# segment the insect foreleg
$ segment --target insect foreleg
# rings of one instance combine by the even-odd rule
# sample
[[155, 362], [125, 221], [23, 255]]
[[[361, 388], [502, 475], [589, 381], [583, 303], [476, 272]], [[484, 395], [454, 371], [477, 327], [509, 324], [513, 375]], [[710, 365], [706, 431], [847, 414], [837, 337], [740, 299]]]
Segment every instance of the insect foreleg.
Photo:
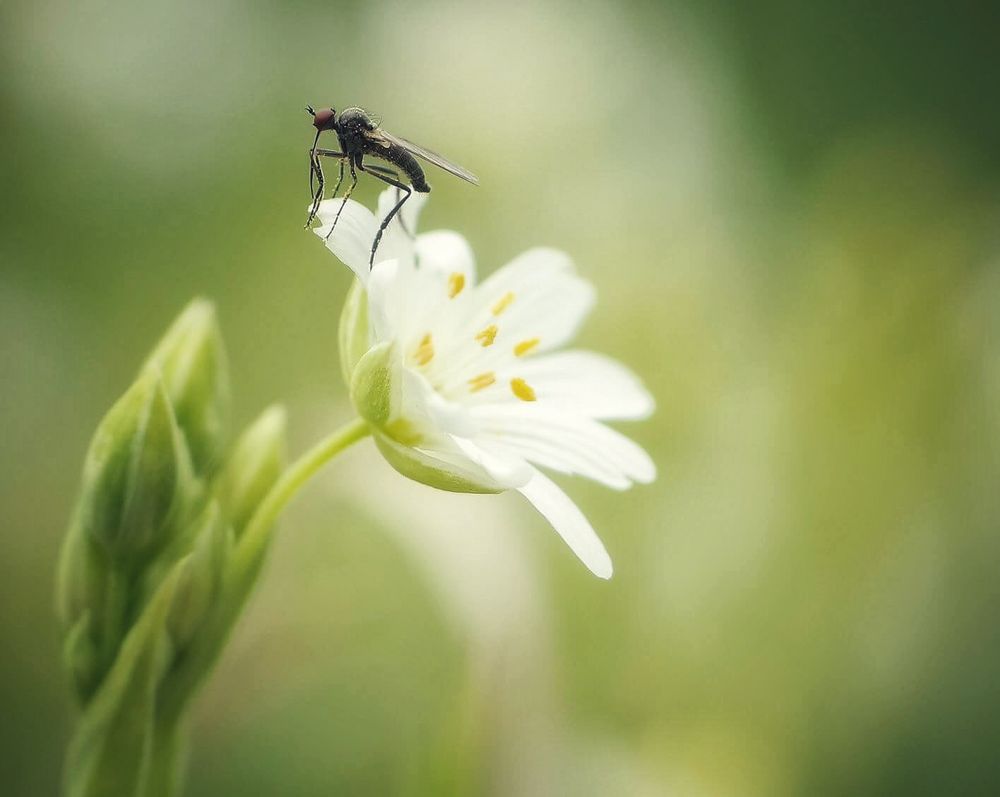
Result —
[[312, 187], [313, 179], [314, 175], [318, 181], [318, 185], [313, 196], [313, 202], [304, 228], [309, 228], [318, 211], [319, 205], [322, 200], [325, 182], [323, 171], [319, 160], [310, 151], [310, 186]]
[[346, 204], [357, 184], [357, 176], [354, 163], [351, 161], [350, 168], [352, 181], [344, 196], [336, 214], [330, 229], [324, 239], [328, 240], [333, 231]]
[[331, 194], [331, 198], [335, 198], [342, 184], [344, 177], [344, 168], [345, 164], [343, 158], [339, 162], [339, 173], [337, 182]]

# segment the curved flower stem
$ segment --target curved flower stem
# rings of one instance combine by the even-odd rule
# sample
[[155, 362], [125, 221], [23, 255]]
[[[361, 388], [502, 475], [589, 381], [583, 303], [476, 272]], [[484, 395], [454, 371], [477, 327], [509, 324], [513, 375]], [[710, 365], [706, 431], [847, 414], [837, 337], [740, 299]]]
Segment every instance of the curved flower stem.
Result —
[[356, 419], [326, 437], [289, 466], [278, 479], [258, 506], [233, 550], [231, 564], [227, 569], [215, 613], [201, 630], [198, 641], [190, 647], [163, 684], [160, 695], [160, 711], [164, 724], [168, 727], [182, 719], [191, 698], [220, 655], [250, 592], [255, 584], [272, 536], [272, 528], [280, 513], [305, 484], [326, 464], [344, 450], [370, 433], [370, 426], [362, 419]]
[[237, 571], [259, 565], [260, 554], [266, 546], [271, 527], [282, 510], [312, 476], [339, 453], [370, 433], [370, 428], [365, 420], [359, 418], [339, 429], [321, 441], [286, 469], [257, 508], [238, 542], [234, 554], [234, 569]]

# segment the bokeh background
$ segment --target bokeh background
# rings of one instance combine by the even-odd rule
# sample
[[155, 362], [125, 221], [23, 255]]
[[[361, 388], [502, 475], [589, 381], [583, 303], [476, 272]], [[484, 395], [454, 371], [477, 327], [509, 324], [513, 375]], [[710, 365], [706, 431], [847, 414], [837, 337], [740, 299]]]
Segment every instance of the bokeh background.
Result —
[[288, 405], [295, 452], [350, 415], [336, 360], [336, 323], [350, 277], [303, 228], [310, 124], [302, 106], [362, 104], [380, 113], [387, 128], [439, 149], [482, 176], [478, 190], [437, 172], [422, 228], [455, 227], [470, 238], [484, 273], [536, 243], [568, 249], [601, 297], [581, 343], [614, 354], [642, 374], [659, 401], [653, 420], [624, 428], [652, 452], [661, 472], [657, 483], [621, 495], [578, 480], [562, 482], [599, 529], [617, 565], [611, 583], [594, 579], [518, 496], [458, 497], [405, 482], [365, 444], [325, 471], [288, 511], [264, 579], [196, 713], [188, 795], [735, 795], [990, 793], [1000, 777], [1000, 132], [1000, 24], [990, 3], [722, 2], [259, 2], [16, 0], [0, 4], [0, 794], [54, 795], [73, 713], [60, 667], [52, 588], [54, 563], [91, 431], [168, 323], [194, 294], [216, 300], [230, 356], [240, 426], [272, 400]]

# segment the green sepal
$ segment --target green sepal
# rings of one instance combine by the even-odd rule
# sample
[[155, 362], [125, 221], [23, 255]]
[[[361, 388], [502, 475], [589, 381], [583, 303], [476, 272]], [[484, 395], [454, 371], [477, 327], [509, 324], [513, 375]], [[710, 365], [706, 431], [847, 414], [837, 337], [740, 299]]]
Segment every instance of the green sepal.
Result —
[[88, 613], [93, 617], [100, 615], [105, 600], [108, 571], [106, 554], [86, 532], [80, 520], [80, 512], [78, 507], [64, 542], [60, 556], [57, 580], [57, 609], [64, 631], [75, 625], [84, 614]]
[[369, 349], [369, 326], [367, 292], [361, 282], [356, 279], [352, 285], [345, 300], [340, 319], [338, 333], [339, 352], [341, 369], [345, 384], [350, 386], [352, 374], [357, 364]]
[[162, 373], [165, 387], [173, 405], [178, 423], [187, 441], [195, 471], [200, 474], [207, 472], [216, 462], [225, 444], [230, 415], [231, 395], [226, 355], [213, 304], [205, 299], [195, 299], [181, 313], [158, 343], [143, 365], [143, 370], [158, 370]]
[[476, 481], [478, 475], [470, 469], [466, 469], [457, 463], [448, 463], [447, 470], [440, 461], [414, 447], [401, 444], [389, 437], [376, 431], [372, 434], [376, 445], [388, 463], [403, 476], [426, 485], [450, 492], [485, 494], [494, 494], [502, 492], [507, 488], [488, 486]]
[[91, 693], [99, 680], [101, 666], [100, 657], [94, 637], [90, 610], [85, 610], [67, 632], [63, 642], [63, 659], [65, 668], [69, 673], [78, 698], [82, 700]]
[[485, 474], [459, 456], [448, 462], [421, 451], [418, 447], [424, 438], [419, 428], [401, 414], [401, 368], [395, 350], [390, 342], [384, 342], [373, 347], [359, 360], [352, 374], [350, 386], [352, 402], [358, 412], [372, 427], [373, 438], [380, 451], [391, 466], [403, 475], [415, 481], [446, 491], [468, 493], [501, 493], [505, 487], [492, 482], [483, 483]]
[[393, 359], [394, 355], [392, 344], [386, 341], [369, 349], [358, 362], [351, 375], [350, 387], [351, 399], [358, 412], [368, 423], [377, 428], [385, 428], [393, 414], [393, 407], [399, 405], [397, 395], [400, 388], [398, 379], [394, 379]]

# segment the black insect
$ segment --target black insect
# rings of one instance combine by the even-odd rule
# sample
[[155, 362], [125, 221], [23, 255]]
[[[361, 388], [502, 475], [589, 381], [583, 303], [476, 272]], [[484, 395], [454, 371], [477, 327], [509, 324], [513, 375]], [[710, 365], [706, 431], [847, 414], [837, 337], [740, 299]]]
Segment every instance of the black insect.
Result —
[[[415, 156], [475, 185], [479, 182], [476, 175], [433, 152], [385, 131], [362, 108], [350, 107], [338, 113], [332, 108], [315, 109], [308, 105], [306, 109], [313, 117], [313, 124], [317, 131], [310, 153], [310, 189], [313, 195], [313, 202], [306, 224], [307, 229], [315, 217], [323, 197], [325, 182], [320, 157], [335, 158], [339, 160], [339, 176], [333, 192], [334, 198], [343, 182], [345, 166], [350, 169], [351, 183], [344, 195], [327, 237], [331, 234], [347, 201], [357, 184], [357, 170], [365, 172], [397, 189], [398, 201], [382, 222], [373, 241], [369, 266], [373, 264], [376, 251], [384, 231], [413, 191], [427, 194], [431, 189]], [[339, 150], [318, 148], [320, 134], [327, 130], [335, 132], [339, 141]], [[411, 185], [404, 184], [396, 170], [363, 162], [366, 155], [391, 163], [406, 175]]]

